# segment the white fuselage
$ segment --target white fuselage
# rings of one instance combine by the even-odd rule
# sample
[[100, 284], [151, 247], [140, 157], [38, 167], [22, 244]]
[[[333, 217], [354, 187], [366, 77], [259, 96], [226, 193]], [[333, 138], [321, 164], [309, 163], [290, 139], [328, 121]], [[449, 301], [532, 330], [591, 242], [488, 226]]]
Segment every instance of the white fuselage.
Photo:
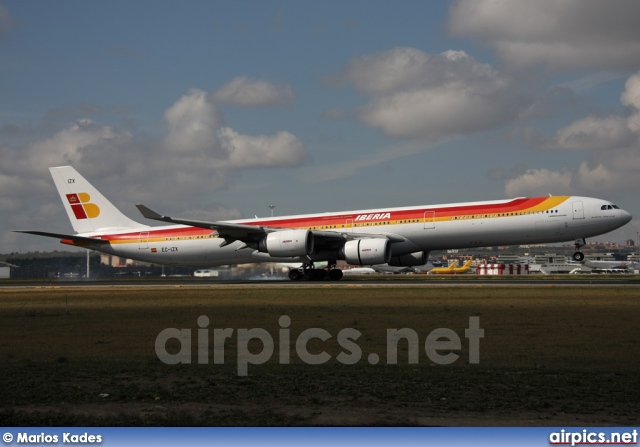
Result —
[[[423, 251], [505, 245], [549, 243], [581, 239], [607, 233], [627, 223], [631, 218], [630, 214], [607, 201], [593, 198], [570, 196], [557, 197], [508, 200], [355, 211], [232, 221], [236, 223], [274, 228], [298, 228], [321, 232], [338, 232], [347, 237], [384, 237], [388, 235], [398, 236], [392, 242], [392, 257]], [[309, 259], [273, 257], [237, 241], [225, 245], [223, 239], [210, 230], [182, 225], [153, 227], [143, 226], [134, 230], [130, 229], [108, 233], [100, 232], [85, 233], [81, 235], [109, 240], [109, 244], [96, 245], [89, 248], [115, 255], [154, 263], [209, 266], [261, 262], [303, 262]], [[313, 261], [328, 260], [332, 255], [318, 252], [311, 257]]]

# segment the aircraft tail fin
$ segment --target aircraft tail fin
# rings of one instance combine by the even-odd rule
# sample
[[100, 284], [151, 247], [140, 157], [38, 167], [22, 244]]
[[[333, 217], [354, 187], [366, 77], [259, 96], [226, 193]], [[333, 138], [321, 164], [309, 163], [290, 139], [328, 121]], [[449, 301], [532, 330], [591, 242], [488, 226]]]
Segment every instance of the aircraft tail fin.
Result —
[[128, 218], [119, 210], [71, 166], [49, 168], [59, 194], [74, 230], [78, 233], [92, 232], [104, 229], [123, 229], [141, 227], [145, 226]]

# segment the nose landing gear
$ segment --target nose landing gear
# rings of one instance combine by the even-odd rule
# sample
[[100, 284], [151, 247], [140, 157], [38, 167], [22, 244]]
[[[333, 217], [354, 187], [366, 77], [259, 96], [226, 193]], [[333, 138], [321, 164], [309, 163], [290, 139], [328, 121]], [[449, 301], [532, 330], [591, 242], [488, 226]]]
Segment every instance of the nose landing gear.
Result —
[[574, 243], [575, 251], [572, 256], [572, 259], [577, 262], [582, 262], [585, 258], [584, 254], [580, 250], [581, 246], [585, 245], [587, 241], [583, 238], [581, 239], [576, 239]]

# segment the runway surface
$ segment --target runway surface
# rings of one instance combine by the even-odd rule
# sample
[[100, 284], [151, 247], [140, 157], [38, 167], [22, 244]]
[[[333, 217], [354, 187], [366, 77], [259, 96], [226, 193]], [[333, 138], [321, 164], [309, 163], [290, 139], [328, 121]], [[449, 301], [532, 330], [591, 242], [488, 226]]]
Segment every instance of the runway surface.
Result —
[[338, 281], [293, 281], [283, 279], [214, 280], [206, 278], [155, 278], [64, 281], [60, 280], [52, 281], [40, 280], [10, 280], [0, 281], [0, 288], [28, 288], [97, 287], [237, 287], [283, 287], [306, 288], [331, 287], [474, 287], [482, 286], [501, 287], [580, 286], [619, 286], [640, 287], [640, 278], [636, 276], [597, 276], [592, 277], [549, 277], [507, 278], [446, 278], [410, 279], [382, 276], [370, 277], [366, 276], [358, 277], [352, 277]]

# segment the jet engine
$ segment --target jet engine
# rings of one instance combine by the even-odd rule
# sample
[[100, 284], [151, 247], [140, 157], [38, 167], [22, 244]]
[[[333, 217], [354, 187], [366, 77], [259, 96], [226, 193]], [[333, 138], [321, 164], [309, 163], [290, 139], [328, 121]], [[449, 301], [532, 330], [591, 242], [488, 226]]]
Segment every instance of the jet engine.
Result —
[[346, 260], [349, 264], [356, 265], [371, 265], [388, 263], [391, 256], [391, 245], [388, 239], [384, 238], [371, 238], [369, 239], [360, 239], [348, 241], [345, 243], [339, 254], [341, 259]]
[[271, 256], [276, 257], [287, 257], [306, 256], [312, 254], [314, 249], [314, 239], [311, 230], [286, 230], [284, 231], [278, 231], [270, 233], [258, 243], [258, 251], [267, 253]]
[[428, 257], [429, 252], [425, 251], [416, 252], [404, 255], [396, 256], [392, 257], [388, 263], [389, 266], [400, 267], [408, 267], [424, 265], [427, 263]]

